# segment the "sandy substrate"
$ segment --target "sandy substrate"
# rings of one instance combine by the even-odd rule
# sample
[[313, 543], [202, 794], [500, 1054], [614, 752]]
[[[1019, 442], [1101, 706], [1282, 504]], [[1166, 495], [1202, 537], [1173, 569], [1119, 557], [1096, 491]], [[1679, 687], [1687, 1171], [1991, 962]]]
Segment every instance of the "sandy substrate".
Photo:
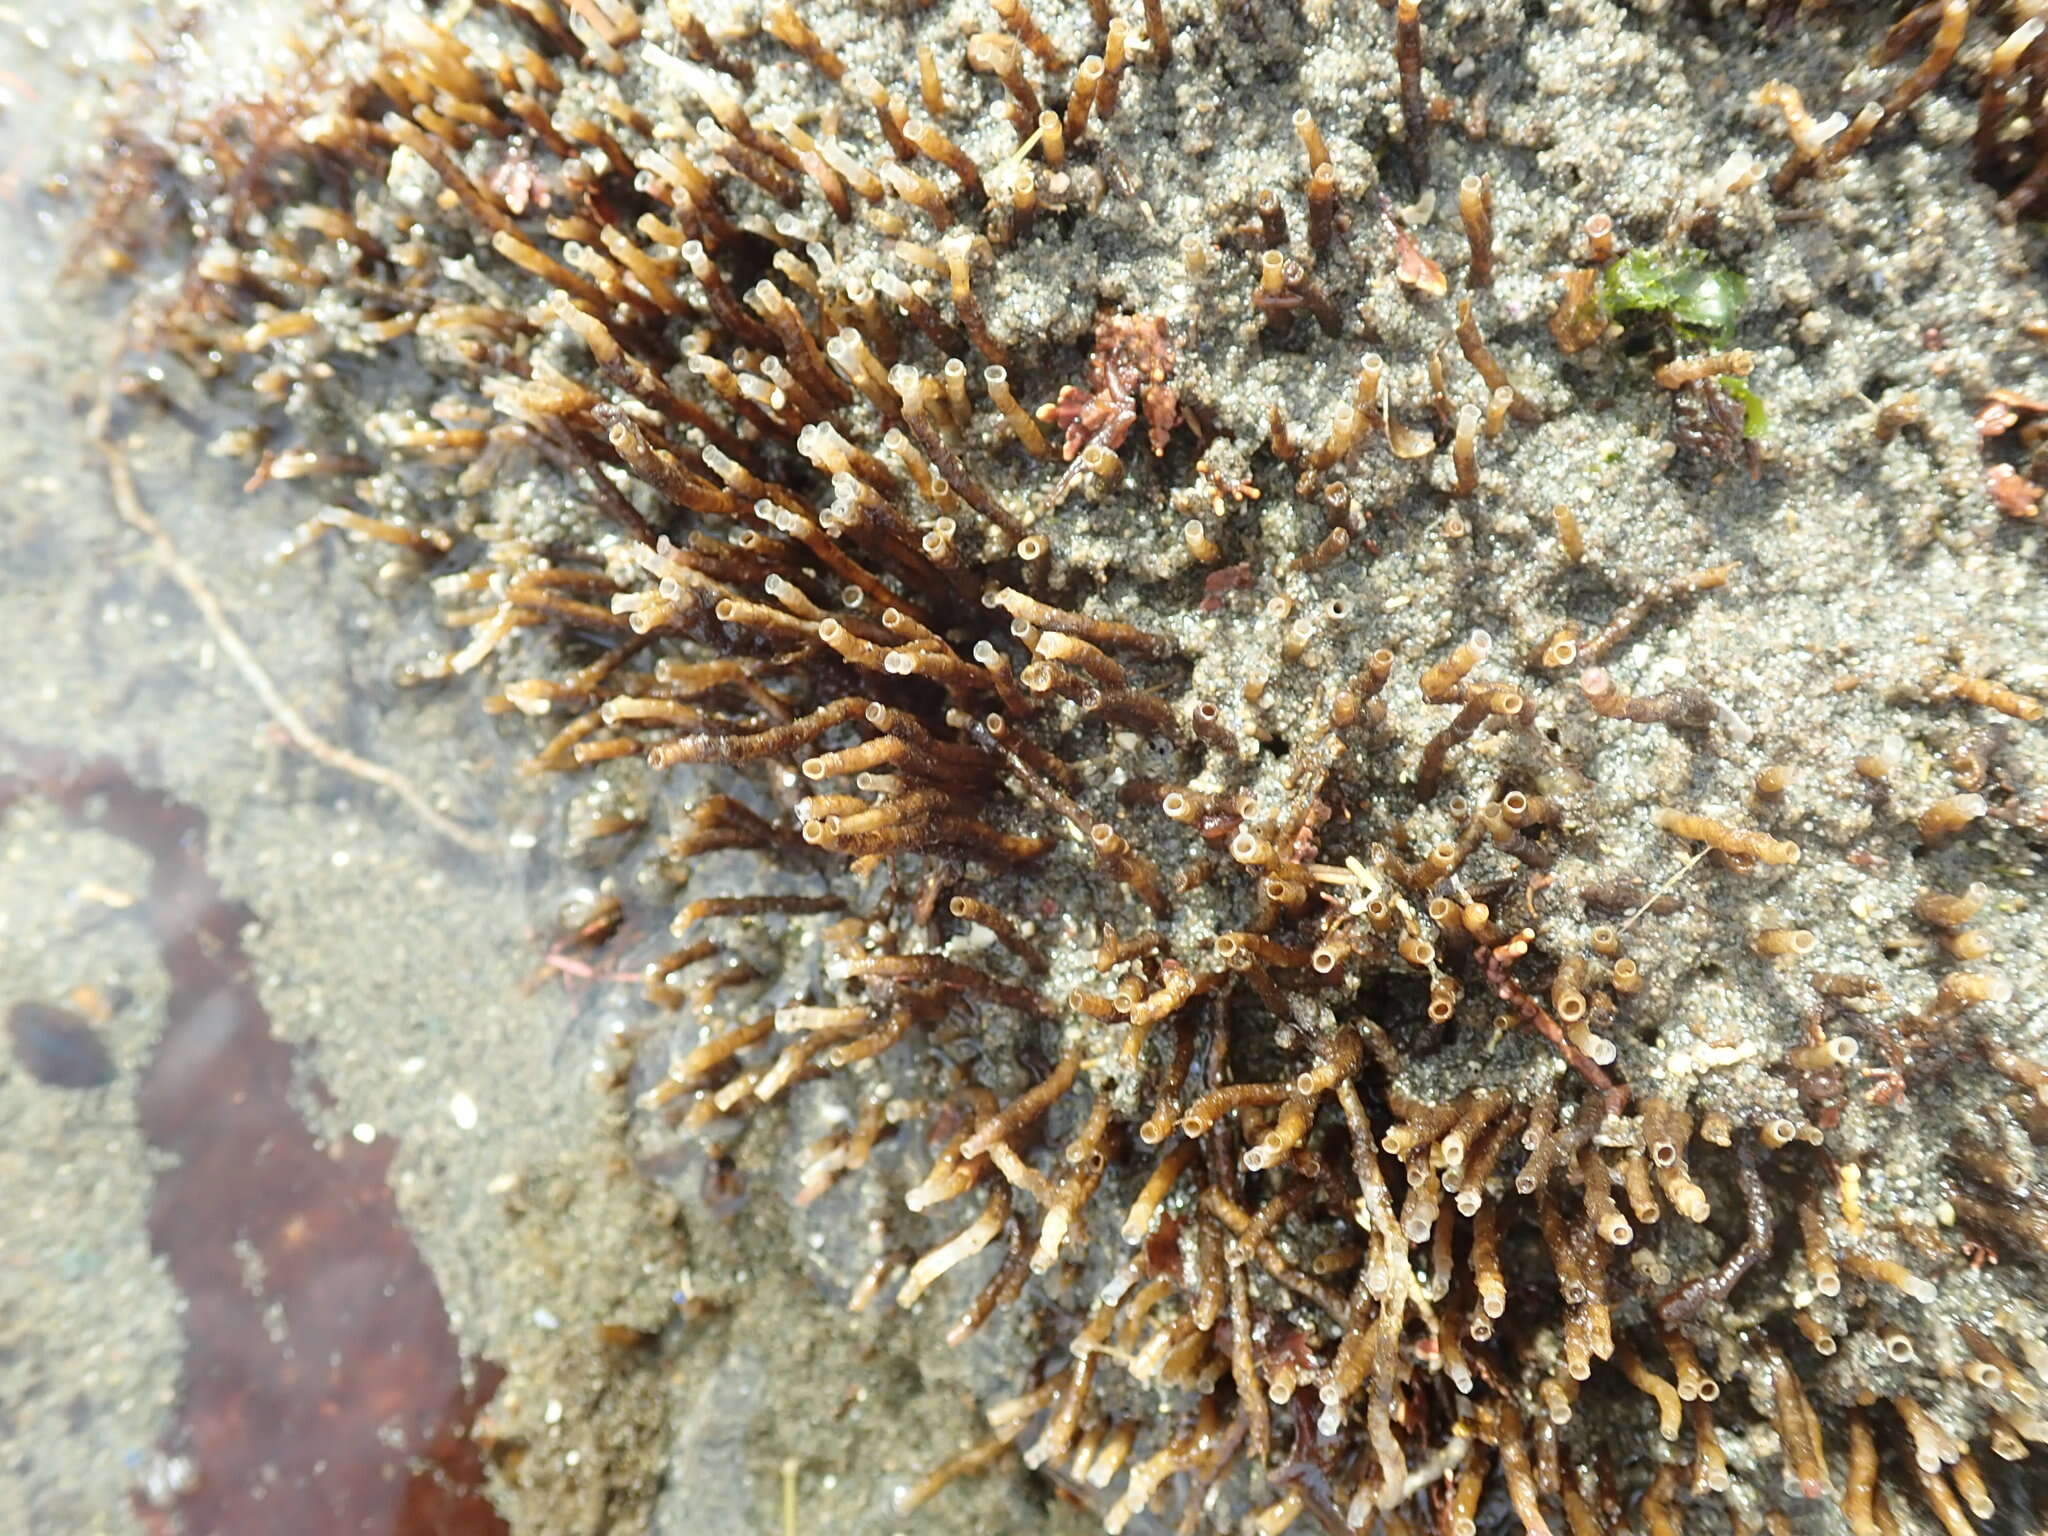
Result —
[[[586, 790], [521, 777], [530, 731], [480, 712], [481, 682], [406, 690], [395, 676], [448, 644], [423, 584], [331, 539], [284, 564], [277, 553], [319, 501], [294, 485], [241, 494], [242, 469], [204, 454], [206, 436], [139, 403], [116, 413], [144, 503], [290, 702], [323, 737], [402, 775], [490, 848], [461, 850], [387, 793], [307, 760], [113, 501], [84, 427], [114, 346], [106, 302], [54, 284], [67, 202], [34, 189], [89, 129], [95, 84], [0, 12], [0, 60], [20, 78], [6, 216], [24, 254], [0, 275], [0, 468], [9, 644], [0, 648], [1, 737], [118, 764], [208, 818], [207, 866], [253, 921], [243, 936], [275, 1035], [296, 1048], [305, 1123], [337, 1146], [397, 1142], [388, 1178], [466, 1358], [507, 1372], [482, 1416], [502, 1512], [517, 1532], [732, 1532], [895, 1532], [892, 1492], [980, 1434], [977, 1407], [1017, 1341], [1002, 1327], [964, 1353], [942, 1347], [946, 1308], [844, 1314], [846, 1291], [880, 1248], [905, 1176], [900, 1148], [874, 1174], [797, 1212], [790, 1148], [815, 1135], [843, 1089], [823, 1084], [758, 1120], [725, 1167], [630, 1126], [613, 1037], [647, 1027], [627, 982], [582, 974], [558, 927], [604, 870], [573, 850]], [[1537, 323], [1502, 348], [1503, 362], [1557, 416], [1495, 471], [1477, 541], [1413, 543], [1344, 590], [1370, 621], [1329, 642], [1333, 666], [1398, 631], [1409, 654], [1442, 651], [1476, 621], [1516, 634], [1566, 613], [1605, 611], [1659, 575], [1724, 558], [1743, 562], [1738, 594], [1684, 609], [1627, 663], [1630, 689], [1705, 688], [1750, 734], [1704, 765], [1656, 732], [1578, 738], [1614, 817], [1601, 854], [1616, 865], [1676, 861], [1630, 807], [1652, 798], [1734, 802], [1767, 759], [1801, 771], [1786, 819], [1831, 842], [1904, 834], [1837, 783], [1845, 741], [1894, 754], [1905, 802], [1917, 810], [1960, 733], [1940, 714], [1896, 707], [1952, 665], [2043, 692], [2048, 620], [2039, 596], [2040, 533], [1990, 506], [1971, 411], [1990, 386], [2040, 392], [2048, 369], [2014, 324], [2041, 315], [2035, 234], [2002, 229], [1954, 165], [1969, 122], [1935, 102], [1908, 143], [1882, 142], [1796, 222], [1748, 202], [1728, 214], [1753, 290], [1743, 333], [1773, 417], [1764, 477], [1672, 475], [1662, 404], [1625, 363], [1562, 360]], [[0, 1064], [0, 1187], [29, 1193], [0, 1218], [0, 1507], [27, 1510], [31, 1531], [134, 1531], [134, 1496], [176, 1480], [178, 1301], [144, 1227], [157, 1168], [132, 1106], [166, 1010], [166, 978], [141, 920], [143, 857], [29, 792], [0, 823], [0, 1007], [98, 989], [113, 1081], [69, 1090]], [[1774, 163], [1782, 138], [1742, 101], [1785, 62], [1717, 50], [1713, 29], [1679, 43], [1625, 10], [1585, 3], [1526, 58], [1491, 148], [1502, 240], [1562, 253], [1589, 206], [1646, 227], [1740, 144]], [[1221, 220], [1290, 143], [1283, 112], [1237, 141], [1219, 131], [1198, 190], [1137, 131], [1128, 174], [1148, 191], [991, 300], [1001, 326], [1070, 340], [1085, 333], [1104, 271], [1115, 294], [1158, 293], [1177, 325], [1197, 323], [1219, 295], [1180, 273], [1177, 228]], [[1740, 892], [1712, 894], [1663, 930], [1646, 1006], [1677, 1025], [1768, 1032], [1792, 1005], [1753, 956], [1728, 986], [1715, 923]], [[1215, 325], [1185, 379], [1252, 438], [1275, 406], [1304, 423], [1347, 386], [1351, 361], [1274, 358], [1249, 330]], [[1923, 877], [1905, 855], [1846, 892], [1817, 874], [1740, 914], [1750, 928], [1798, 920], [1844, 965], [1893, 943]], [[1946, 854], [1958, 884], [1995, 864], [2006, 895], [1985, 923], [2022, 998], [2048, 996], [2042, 873], [2001, 831]], [[934, 1502], [913, 1529], [938, 1534], [1093, 1528], [1010, 1462]], [[1306, 86], [1346, 120], [1386, 105], [1385, 62], [1323, 53]], [[1278, 635], [1254, 618], [1192, 647], [1198, 686], [1271, 668]], [[1546, 565], [1552, 503], [1567, 493], [1581, 506], [1591, 560], [1560, 589]], [[1131, 114], [1215, 113], [1258, 69], [1190, 84], [1183, 99], [1136, 90]], [[1360, 295], [1392, 356], [1436, 342], [1385, 283]], [[1072, 541], [1076, 566], [1112, 567], [1128, 540], [1114, 502]], [[1849, 46], [1822, 32], [1788, 70], [1822, 98], [1841, 78]], [[1523, 272], [1501, 301], [1525, 321], [1545, 312], [1552, 290]], [[1914, 391], [1922, 423], [1879, 443], [1876, 411]], [[1148, 532], [1148, 580], [1185, 576], [1191, 561]], [[1480, 44], [1523, 8], [1473, 5], [1471, 87]], [[1738, 1070], [1702, 1090], [1735, 1107], [1769, 1085]], [[1928, 1159], [1906, 1124], [1887, 1153], [1895, 1182]], [[2012, 745], [2015, 774], [2040, 782], [2039, 734]], [[1258, 532], [1290, 548], [1306, 533], [1273, 507]]]

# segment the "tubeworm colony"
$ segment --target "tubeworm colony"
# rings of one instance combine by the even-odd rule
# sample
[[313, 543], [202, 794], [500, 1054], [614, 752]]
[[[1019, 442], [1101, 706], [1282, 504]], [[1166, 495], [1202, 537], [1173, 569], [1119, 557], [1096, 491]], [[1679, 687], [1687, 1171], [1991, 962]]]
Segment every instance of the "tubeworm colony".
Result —
[[[1872, 27], [1871, 107], [1822, 118], [1776, 81], [1754, 104], [1748, 151], [1670, 195], [1666, 224], [1569, 204], [1538, 168], [1543, 104], [1489, 73], [1522, 8], [1196, 6], [1041, 0], [894, 8], [872, 27], [847, 8], [506, 0], [335, 23], [289, 82], [110, 143], [97, 249], [120, 267], [166, 217], [192, 237], [187, 268], [140, 307], [146, 339], [263, 414], [258, 478], [328, 475], [340, 530], [426, 569], [460, 640], [417, 678], [493, 677], [490, 705], [540, 725], [535, 771], [583, 776], [587, 843], [638, 836], [675, 945], [647, 957], [632, 1092], [647, 1132], [727, 1142], [790, 1098], [837, 1105], [838, 1127], [804, 1152], [803, 1202], [854, 1176], [898, 1181], [901, 1208], [845, 1288], [856, 1303], [948, 1308], [956, 1341], [1018, 1310], [1046, 1320], [980, 1442], [906, 1492], [908, 1506], [1012, 1450], [1092, 1503], [1107, 1530], [1668, 1531], [1962, 1531], [2027, 1501], [2028, 1456], [2045, 1454], [2048, 1044], [2002, 970], [2043, 844], [2040, 656], [2014, 631], [1935, 645], [1887, 694], [1892, 736], [1830, 723], [1872, 703], [1853, 663], [1813, 645], [1777, 698], [1702, 653], [1784, 580], [1759, 412], [1788, 347], [1742, 322], [1737, 263], [1910, 138], [1923, 100], [1978, 124], [1958, 155], [2009, 217], [2030, 213], [2044, 188], [2042, 20], [1949, 0]], [[1669, 426], [1641, 439], [1662, 540], [1635, 539], [1584, 436], [1602, 394]], [[1255, 167], [1191, 189], [1159, 170], [1240, 130], [1266, 145]], [[1902, 451], [1926, 418], [1890, 400], [1863, 434], [1871, 454]], [[1229, 54], [1294, 48], [1284, 88], [1235, 76]], [[2016, 514], [1977, 499], [1950, 536], [1992, 539]], [[1340, 58], [1379, 79], [1370, 108], [1321, 68]], [[1927, 1119], [1917, 1167], [1891, 1146], [1909, 1115]]]

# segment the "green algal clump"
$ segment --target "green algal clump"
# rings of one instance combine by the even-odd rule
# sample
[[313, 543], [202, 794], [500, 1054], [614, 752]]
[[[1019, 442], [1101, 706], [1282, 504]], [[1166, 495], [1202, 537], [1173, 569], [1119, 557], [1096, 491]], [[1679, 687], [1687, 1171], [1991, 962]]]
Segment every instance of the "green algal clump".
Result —
[[1603, 272], [1599, 291], [1602, 306], [1611, 317], [1644, 316], [1665, 319], [1679, 338], [1719, 346], [1728, 345], [1733, 339], [1735, 323], [1747, 299], [1747, 279], [1729, 269], [1635, 249], [1616, 259]]

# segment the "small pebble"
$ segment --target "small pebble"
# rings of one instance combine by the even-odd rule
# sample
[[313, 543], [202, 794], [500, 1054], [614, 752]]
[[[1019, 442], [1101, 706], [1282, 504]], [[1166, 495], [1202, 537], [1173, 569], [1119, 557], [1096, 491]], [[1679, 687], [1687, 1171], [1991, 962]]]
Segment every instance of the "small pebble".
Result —
[[8, 1029], [16, 1059], [36, 1080], [50, 1087], [78, 1089], [101, 1087], [113, 1081], [117, 1073], [114, 1062], [94, 1029], [83, 1017], [61, 1006], [31, 1000], [17, 1003], [8, 1012]]

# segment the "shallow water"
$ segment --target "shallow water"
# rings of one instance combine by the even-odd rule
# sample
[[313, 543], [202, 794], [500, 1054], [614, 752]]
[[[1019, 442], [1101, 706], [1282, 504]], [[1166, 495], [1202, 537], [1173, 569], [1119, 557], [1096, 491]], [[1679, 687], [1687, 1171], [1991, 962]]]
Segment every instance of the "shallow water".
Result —
[[[133, 67], [125, 24], [162, 25], [139, 8], [95, 5], [55, 45], [15, 13], [3, 18], [12, 161], [1, 180], [14, 258], [0, 269], [8, 533], [4, 839], [0, 939], [14, 1055], [0, 1079], [13, 1258], [0, 1282], [9, 1335], [0, 1391], [16, 1436], [0, 1499], [34, 1530], [163, 1529], [174, 1506], [190, 1529], [502, 1530], [477, 1493], [477, 1450], [445, 1433], [464, 1424], [497, 1375], [474, 1357], [465, 1371], [442, 1296], [396, 1205], [435, 1133], [416, 1134], [404, 1159], [393, 1126], [449, 1113], [445, 1066], [466, 1001], [419, 979], [442, 908], [494, 913], [491, 950], [519, 937], [517, 906], [474, 858], [453, 859], [367, 789], [299, 760], [145, 539], [119, 517], [86, 425], [119, 343], [118, 296], [64, 276], [81, 199], [57, 177], [87, 149], [101, 100], [96, 73]], [[116, 412], [142, 500], [290, 702], [336, 735], [391, 706], [351, 673], [397, 634], [341, 620], [326, 559], [275, 567], [282, 503], [221, 519], [237, 501], [231, 469], [202, 460], [190, 429], [146, 408]], [[408, 1469], [422, 1455], [457, 1473], [447, 1483]], [[461, 967], [488, 987], [490, 965]]]
[[[59, 44], [14, 8], [0, 8], [0, 85], [13, 147], [0, 186], [10, 260], [0, 264], [0, 509], [10, 554], [0, 581], [0, 1010], [14, 1021], [1, 1071], [0, 1422], [14, 1451], [0, 1466], [0, 1502], [29, 1532], [442, 1533], [655, 1529], [690, 1536], [774, 1530], [891, 1531], [889, 1491], [976, 1437], [976, 1412], [949, 1359], [921, 1374], [910, 1324], [891, 1316], [850, 1324], [776, 1198], [697, 1202], [701, 1159], [635, 1171], [619, 1098], [593, 1066], [625, 986], [559, 947], [558, 912], [593, 872], [556, 856], [563, 797], [516, 772], [531, 738], [482, 714], [479, 682], [404, 690], [397, 674], [446, 645], [419, 580], [329, 539], [286, 562], [279, 555], [320, 497], [305, 481], [243, 493], [244, 467], [205, 451], [224, 419], [173, 373], [119, 393], [109, 421], [161, 544], [121, 517], [89, 421], [117, 367], [125, 290], [67, 270], [85, 191], [63, 179], [98, 135], [106, 80], [148, 70], [135, 36], [167, 36], [165, 8], [99, 0], [71, 10]], [[486, 850], [459, 846], [386, 791], [307, 757], [275, 704], [336, 747], [402, 775]], [[1013, 1473], [963, 1490], [921, 1530], [1040, 1528], [1046, 1517]], [[271, 8], [244, 6], [217, 72], [260, 65]], [[222, 630], [240, 638], [276, 693], [268, 703]], [[752, 1177], [771, 1193], [779, 1168], [757, 1160]], [[218, 610], [202, 618], [190, 580]]]

